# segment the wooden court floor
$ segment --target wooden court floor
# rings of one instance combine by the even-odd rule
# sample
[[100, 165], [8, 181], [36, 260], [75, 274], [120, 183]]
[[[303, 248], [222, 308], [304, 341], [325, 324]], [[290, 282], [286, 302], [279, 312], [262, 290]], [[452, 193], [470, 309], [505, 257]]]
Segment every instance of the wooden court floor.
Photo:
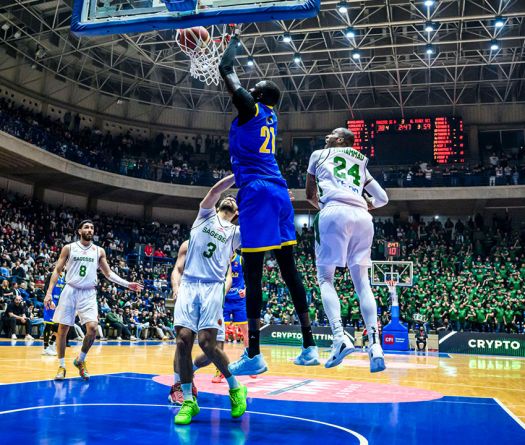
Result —
[[[297, 347], [265, 346], [262, 350], [269, 365], [269, 371], [264, 377], [324, 379], [393, 385], [397, 387], [434, 391], [446, 396], [461, 396], [487, 398], [495, 398], [504, 404], [516, 417], [525, 423], [525, 359], [481, 356], [459, 355], [444, 356], [430, 355], [386, 355], [388, 370], [379, 374], [369, 374], [368, 359], [364, 353], [357, 352], [349, 356], [341, 366], [327, 370], [323, 366], [311, 367], [300, 367], [293, 365], [292, 360], [297, 352]], [[168, 376], [172, 374], [172, 363], [174, 343], [160, 343], [111, 345], [95, 343], [88, 356], [88, 367], [91, 374], [132, 373], [162, 375]], [[42, 347], [29, 345], [22, 341], [14, 343], [5, 340], [0, 347], [0, 384], [46, 380], [53, 378], [57, 368], [57, 358], [41, 355]], [[74, 344], [66, 351], [66, 360], [69, 378], [78, 376], [71, 362], [80, 348], [79, 344]], [[227, 344], [226, 351], [232, 361], [243, 351], [241, 345]], [[215, 369], [210, 366], [198, 372], [210, 377]], [[327, 350], [321, 350], [321, 357], [328, 358]], [[196, 345], [194, 352], [199, 352]]]

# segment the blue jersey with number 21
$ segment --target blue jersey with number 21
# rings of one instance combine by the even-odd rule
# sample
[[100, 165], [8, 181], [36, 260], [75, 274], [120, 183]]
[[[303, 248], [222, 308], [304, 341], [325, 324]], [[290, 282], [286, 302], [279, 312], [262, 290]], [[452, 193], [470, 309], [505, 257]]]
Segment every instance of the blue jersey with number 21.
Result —
[[286, 182], [282, 176], [275, 158], [277, 127], [277, 117], [272, 108], [261, 103], [256, 103], [256, 115], [248, 122], [239, 127], [237, 117], [232, 123], [229, 136], [231, 163], [237, 186], [241, 188], [255, 180], [267, 180], [287, 187]]

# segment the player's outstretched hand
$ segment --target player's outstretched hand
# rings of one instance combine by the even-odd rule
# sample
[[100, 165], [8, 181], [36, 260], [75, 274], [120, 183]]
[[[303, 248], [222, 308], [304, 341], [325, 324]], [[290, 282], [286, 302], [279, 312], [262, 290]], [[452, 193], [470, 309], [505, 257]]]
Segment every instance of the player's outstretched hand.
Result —
[[50, 295], [46, 295], [44, 301], [44, 307], [47, 309], [55, 309], [55, 305], [52, 299], [52, 296]]
[[140, 292], [142, 291], [144, 287], [141, 283], [135, 282], [131, 282], [127, 288], [135, 292]]
[[246, 293], [245, 289], [240, 289], [238, 292], [238, 293], [241, 298], [245, 298], [246, 294]]
[[292, 190], [290, 189], [288, 189], [288, 191], [289, 197], [292, 202], [295, 200], [295, 197]]

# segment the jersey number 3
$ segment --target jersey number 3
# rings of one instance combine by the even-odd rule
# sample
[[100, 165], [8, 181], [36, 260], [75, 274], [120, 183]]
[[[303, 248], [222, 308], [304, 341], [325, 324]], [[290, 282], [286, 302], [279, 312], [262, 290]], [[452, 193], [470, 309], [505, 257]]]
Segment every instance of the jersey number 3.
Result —
[[[265, 154], [275, 153], [275, 131], [274, 127], [263, 126], [261, 127], [260, 136], [265, 139], [259, 150], [260, 153], [267, 153]], [[270, 144], [271, 148], [267, 148]]]
[[210, 242], [207, 244], [208, 250], [204, 252], [203, 251], [203, 256], [207, 258], [211, 258], [217, 247], [214, 243]]
[[334, 158], [334, 176], [342, 180], [346, 180], [347, 176], [353, 177], [353, 184], [359, 187], [361, 179], [359, 171], [359, 166], [356, 164], [352, 165], [346, 172], [347, 166], [346, 159], [338, 156]]

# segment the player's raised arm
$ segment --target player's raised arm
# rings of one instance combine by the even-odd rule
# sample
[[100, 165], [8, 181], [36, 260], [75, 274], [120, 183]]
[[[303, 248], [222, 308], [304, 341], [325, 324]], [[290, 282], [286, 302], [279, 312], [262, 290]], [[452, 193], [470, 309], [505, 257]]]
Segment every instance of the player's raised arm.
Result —
[[388, 202], [388, 197], [385, 190], [381, 187], [379, 183], [373, 178], [367, 170], [366, 173], [366, 177], [367, 179], [364, 188], [366, 192], [370, 195], [369, 202], [371, 209], [379, 208], [385, 206]]
[[47, 309], [54, 309], [54, 304], [52, 300], [52, 292], [56, 284], [59, 277], [63, 270], [69, 255], [70, 249], [69, 245], [65, 245], [62, 249], [58, 260], [51, 275], [47, 289], [44, 301], [44, 307]]
[[129, 289], [133, 291], [138, 292], [142, 291], [143, 287], [141, 283], [134, 282], [130, 282], [122, 278], [112, 271], [107, 261], [106, 253], [104, 249], [99, 247], [100, 256], [99, 259], [99, 265], [100, 269], [106, 278], [110, 281], [121, 286]]
[[174, 299], [176, 300], [178, 293], [178, 291], [183, 274], [188, 250], [189, 241], [185, 240], [181, 245], [179, 249], [177, 259], [173, 270], [171, 275], [171, 279], [172, 293]]
[[228, 91], [232, 96], [232, 101], [239, 113], [239, 123], [242, 124], [248, 121], [257, 114], [256, 102], [251, 93], [241, 86], [238, 76], [235, 72], [234, 67], [239, 40], [238, 34], [235, 34], [230, 41], [229, 45], [223, 55], [219, 67], [220, 73], [225, 82], [226, 87]]
[[240, 81], [234, 69], [235, 59], [236, 61], [237, 50], [239, 43], [239, 32], [237, 29], [227, 47], [221, 59], [219, 66], [219, 71], [225, 82], [226, 87], [229, 93], [232, 95], [240, 88], [242, 88]]
[[200, 204], [200, 209], [209, 209], [215, 207], [215, 206], [220, 198], [222, 193], [232, 187], [235, 183], [235, 178], [233, 174], [225, 177], [219, 181], [213, 186], [211, 188]]

